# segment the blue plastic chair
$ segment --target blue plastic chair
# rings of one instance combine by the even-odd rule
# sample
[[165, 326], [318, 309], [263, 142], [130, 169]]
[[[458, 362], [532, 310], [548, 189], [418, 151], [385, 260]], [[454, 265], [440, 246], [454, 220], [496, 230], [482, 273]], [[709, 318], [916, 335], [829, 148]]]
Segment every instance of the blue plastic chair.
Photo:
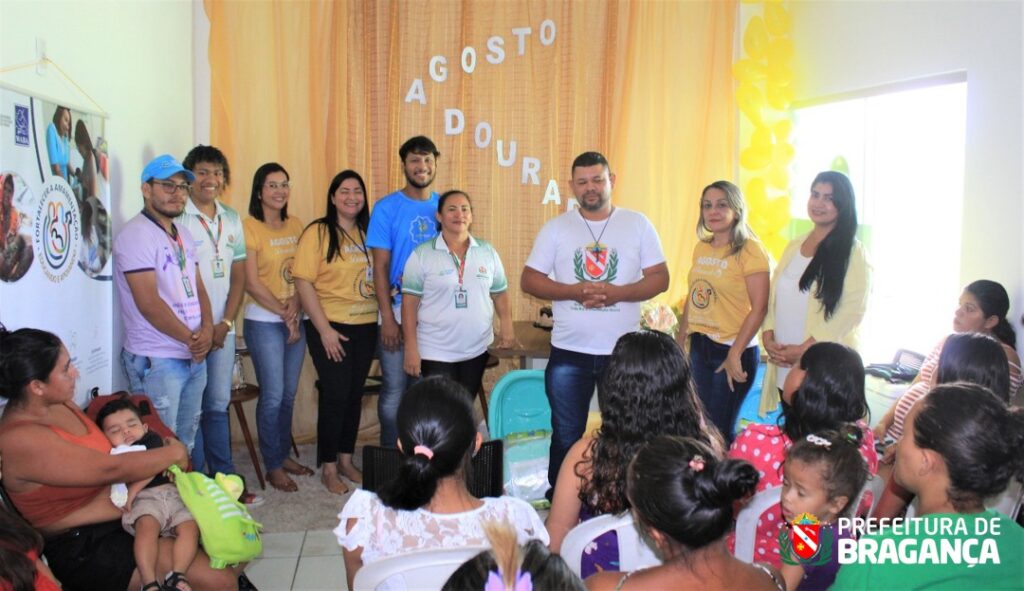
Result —
[[503, 438], [512, 433], [540, 430], [551, 430], [551, 410], [546, 396], [543, 370], [513, 370], [502, 377], [495, 386], [491, 394], [489, 406], [488, 426], [492, 437]]

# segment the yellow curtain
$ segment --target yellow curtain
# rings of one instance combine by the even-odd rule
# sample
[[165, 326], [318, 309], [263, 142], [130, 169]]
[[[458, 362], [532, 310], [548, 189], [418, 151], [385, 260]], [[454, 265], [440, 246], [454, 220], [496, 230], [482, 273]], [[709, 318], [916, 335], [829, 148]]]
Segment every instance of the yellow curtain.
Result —
[[[670, 292], [662, 300], [673, 304], [685, 296], [701, 187], [719, 178], [734, 179], [736, 111], [731, 70], [738, 5], [736, 1], [681, 2], [675, 1], [454, 0], [253, 2], [205, 1], [210, 24], [211, 141], [227, 154], [234, 174], [228, 202], [243, 212], [247, 209], [253, 172], [262, 162], [278, 161], [289, 171], [294, 186], [289, 211], [305, 223], [324, 214], [327, 185], [335, 173], [350, 167], [364, 175], [372, 201], [404, 185], [397, 149], [407, 137], [429, 135], [441, 150], [435, 190], [464, 189], [474, 198], [473, 234], [493, 242], [509, 274], [515, 318], [534, 319], [540, 304], [518, 289], [518, 277], [542, 223], [566, 209], [571, 162], [578, 153], [594, 149], [607, 155], [617, 179], [612, 202], [647, 214], [659, 231], [672, 275]], [[462, 113], [462, 132], [446, 134], [447, 110]], [[551, 181], [555, 181], [562, 201], [542, 203]], [[438, 55], [445, 64], [432, 70], [443, 82], [432, 79], [431, 60]]]

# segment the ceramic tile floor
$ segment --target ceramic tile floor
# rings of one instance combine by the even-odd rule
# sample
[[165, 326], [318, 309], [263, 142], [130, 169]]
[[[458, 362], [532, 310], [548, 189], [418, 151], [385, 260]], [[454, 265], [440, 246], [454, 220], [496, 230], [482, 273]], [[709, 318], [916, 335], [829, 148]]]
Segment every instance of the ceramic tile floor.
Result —
[[263, 536], [263, 554], [246, 568], [246, 574], [260, 591], [335, 591], [347, 589], [344, 566], [340, 548], [331, 530], [308, 530], [304, 532], [272, 533]]

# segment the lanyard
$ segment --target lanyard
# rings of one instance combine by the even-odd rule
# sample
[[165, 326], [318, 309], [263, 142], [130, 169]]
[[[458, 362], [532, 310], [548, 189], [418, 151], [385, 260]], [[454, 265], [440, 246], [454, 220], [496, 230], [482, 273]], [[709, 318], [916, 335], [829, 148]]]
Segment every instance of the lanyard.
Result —
[[172, 225], [173, 233], [173, 241], [170, 234], [168, 234], [168, 238], [172, 245], [172, 249], [174, 249], [177, 260], [183, 276], [185, 276], [186, 270], [186, 258], [185, 249], [179, 233], [176, 227]]
[[215, 252], [215, 256], [219, 258], [219, 242], [222, 232], [222, 224], [223, 220], [221, 216], [217, 215], [217, 233], [215, 237], [202, 215], [198, 216], [199, 221], [210, 238], [214, 246]]
[[346, 239], [359, 249], [364, 256], [368, 265], [372, 267], [368, 254], [368, 250], [366, 246], [362, 231], [357, 226], [357, 234], [360, 239], [360, 245], [357, 245], [353, 239], [348, 235], [344, 228], [339, 227], [339, 228]]
[[459, 288], [462, 289], [463, 283], [464, 272], [466, 261], [468, 257], [468, 248], [467, 250], [466, 256], [460, 261], [459, 257], [453, 252], [451, 254], [453, 261], [455, 264], [457, 272]]

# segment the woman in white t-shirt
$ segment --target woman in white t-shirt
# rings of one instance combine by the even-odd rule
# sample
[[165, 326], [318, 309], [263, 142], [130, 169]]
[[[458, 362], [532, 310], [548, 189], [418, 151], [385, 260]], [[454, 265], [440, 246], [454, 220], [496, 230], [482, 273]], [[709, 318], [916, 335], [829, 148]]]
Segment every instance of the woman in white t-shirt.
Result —
[[502, 263], [497, 252], [488, 242], [474, 238], [469, 231], [473, 218], [471, 200], [465, 192], [454, 190], [440, 195], [436, 217], [440, 232], [438, 236], [419, 245], [408, 258], [404, 269], [402, 285], [402, 327], [404, 339], [405, 372], [413, 376], [445, 375], [460, 383], [471, 393], [478, 392], [488, 357], [487, 349], [494, 340], [493, 319], [496, 310], [500, 321], [499, 348], [512, 347], [515, 341], [508, 292], [508, 284]]
[[798, 363], [803, 352], [817, 341], [837, 342], [856, 349], [859, 326], [867, 309], [870, 269], [863, 246], [855, 237], [858, 226], [853, 186], [846, 175], [834, 170], [818, 173], [814, 180], [807, 206], [808, 216], [814, 225], [812, 231], [791, 241], [784, 251], [772, 279], [767, 313], [763, 326], [762, 343], [768, 356], [768, 364], [762, 392], [761, 409], [768, 412], [776, 407], [788, 370]]
[[[483, 438], [476, 431], [472, 416], [472, 397], [460, 385], [442, 375], [420, 380], [404, 394], [397, 413], [398, 448], [403, 454], [397, 477], [382, 486], [377, 494], [361, 490], [355, 491], [339, 515], [340, 523], [334, 531], [342, 547], [349, 588], [353, 588], [354, 575], [364, 565], [395, 555], [423, 550], [490, 546], [483, 527], [486, 522], [505, 522], [514, 525], [520, 545], [531, 539], [539, 539], [546, 545], [549, 541], [548, 534], [535, 510], [524, 501], [508, 496], [478, 499], [466, 488], [467, 470], [472, 456], [480, 447]], [[400, 576], [387, 581], [389, 589], [406, 587]]]

